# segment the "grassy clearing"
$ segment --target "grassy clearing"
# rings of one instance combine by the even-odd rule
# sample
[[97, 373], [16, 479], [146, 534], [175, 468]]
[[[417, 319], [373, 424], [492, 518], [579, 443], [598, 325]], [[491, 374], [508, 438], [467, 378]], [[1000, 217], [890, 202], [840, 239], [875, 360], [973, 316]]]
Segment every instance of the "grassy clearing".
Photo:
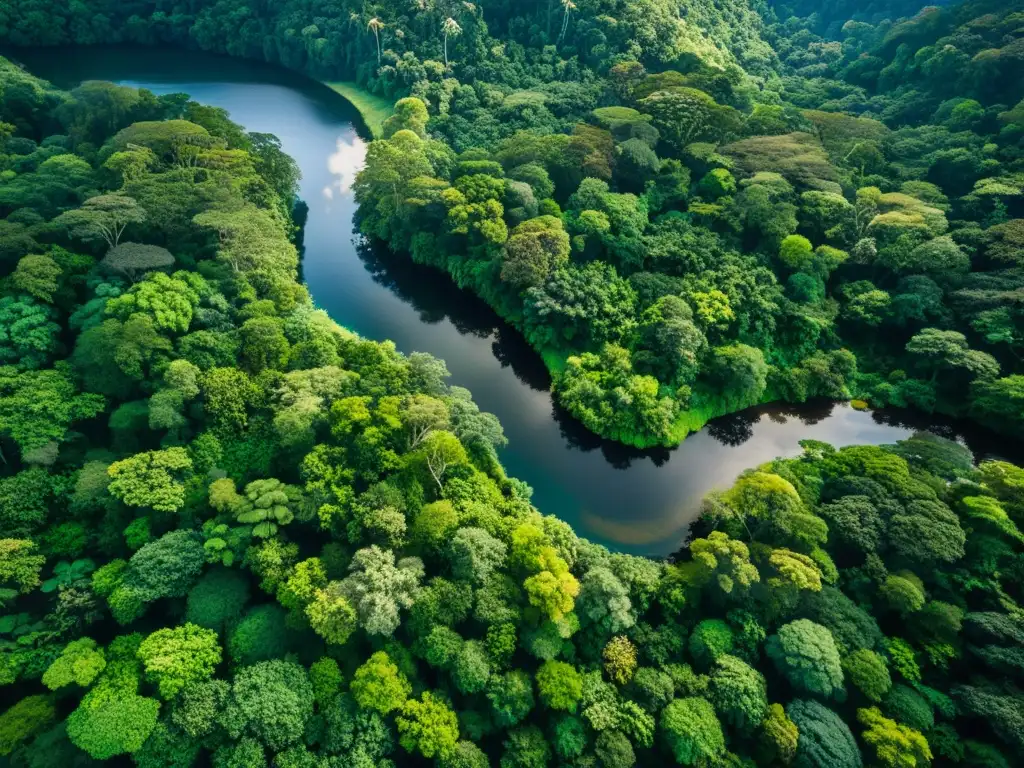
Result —
[[713, 418], [719, 415], [714, 407], [709, 405], [694, 407], [688, 410], [681, 410], [674, 421], [671, 429], [670, 440], [677, 444], [681, 442], [690, 434], [700, 430]]
[[353, 82], [325, 82], [326, 85], [339, 94], [355, 106], [374, 138], [380, 138], [382, 134], [384, 121], [393, 113], [393, 103], [388, 99], [371, 94], [360, 88]]
[[539, 353], [545, 365], [554, 379], [562, 374], [566, 368], [568, 357], [575, 353], [564, 351], [560, 351], [549, 348], [545, 348]]

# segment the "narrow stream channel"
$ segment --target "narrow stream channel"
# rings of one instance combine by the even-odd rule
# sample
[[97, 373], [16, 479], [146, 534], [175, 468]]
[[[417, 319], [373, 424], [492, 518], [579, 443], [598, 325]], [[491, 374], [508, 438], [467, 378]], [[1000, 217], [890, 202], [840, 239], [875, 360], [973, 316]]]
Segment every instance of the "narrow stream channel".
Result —
[[779, 456], [799, 454], [798, 440], [810, 438], [838, 445], [892, 443], [924, 428], [965, 439], [978, 455], [995, 455], [994, 438], [909, 413], [861, 413], [844, 404], [814, 403], [798, 406], [767, 406], [720, 419], [673, 450], [636, 451], [598, 439], [560, 412], [551, 399], [547, 371], [520, 336], [479, 300], [455, 287], [445, 276], [365, 246], [353, 231], [354, 202], [349, 188], [364, 158], [367, 136], [353, 107], [327, 87], [298, 75], [263, 64], [180, 50], [102, 48], [23, 50], [8, 53], [35, 74], [68, 89], [87, 79], [102, 79], [148, 89], [159, 94], [185, 91], [198, 101], [227, 109], [234, 120], [249, 130], [276, 134], [303, 170], [301, 194], [311, 209], [305, 233], [304, 277], [317, 304], [341, 324], [369, 338], [393, 340], [402, 352], [424, 351], [446, 360], [453, 383], [470, 389], [480, 407], [499, 416], [510, 443], [500, 454], [509, 473], [528, 482], [535, 490], [534, 502], [541, 510], [567, 520], [579, 534], [624, 552], [661, 556], [678, 549], [705, 493], [726, 486], [744, 469]]

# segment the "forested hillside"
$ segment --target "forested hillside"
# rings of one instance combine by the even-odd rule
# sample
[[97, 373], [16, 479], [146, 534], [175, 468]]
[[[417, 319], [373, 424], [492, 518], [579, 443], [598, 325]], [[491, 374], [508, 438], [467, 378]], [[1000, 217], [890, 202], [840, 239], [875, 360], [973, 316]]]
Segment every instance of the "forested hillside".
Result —
[[[222, 109], [97, 81], [64, 93], [0, 58], [0, 765], [15, 768], [85, 768], [107, 759], [144, 768], [399, 768], [629, 768], [636, 766], [847, 768], [1014, 768], [1024, 751], [1024, 470], [923, 432], [895, 445], [839, 448], [804, 440], [801, 456], [764, 463], [706, 499], [689, 544], [667, 563], [607, 551], [531, 505], [531, 489], [501, 468], [502, 427], [431, 357], [355, 336], [315, 307], [297, 277], [304, 206], [296, 197], [298, 169], [272, 135], [244, 132]], [[354, 6], [309, 0], [276, 3], [11, 0], [0, 8], [0, 39], [13, 44], [177, 43], [269, 60], [400, 98], [356, 185], [362, 231], [476, 291], [523, 332], [555, 373], [557, 397], [590, 429], [632, 444], [672, 443], [711, 416], [768, 399], [849, 398], [967, 415], [1018, 435], [1024, 425], [1021, 294], [1024, 277], [1024, 81], [1019, 77], [1024, 20], [1020, 2], [972, 2], [921, 11], [904, 3], [838, 3], [823, 15], [804, 2], [453, 4]]]
[[[835, 448], [807, 440], [801, 456], [751, 469], [728, 490], [709, 496], [689, 547], [671, 564], [608, 552], [531, 507], [529, 487], [505, 476], [495, 456], [503, 431], [463, 390], [447, 386], [443, 362], [355, 337], [314, 309], [296, 275], [292, 217], [297, 171], [272, 136], [244, 133], [222, 112], [188, 100], [93, 81], [65, 94], [0, 60], [4, 241], [0, 305], [0, 606], [0, 759], [14, 768], [62, 768], [127, 757], [140, 768], [384, 768], [418, 764], [450, 768], [630, 767], [635, 765], [1009, 768], [1023, 751], [1024, 470], [997, 460], [976, 465], [964, 447], [923, 433], [895, 446]], [[407, 130], [391, 142], [423, 142]]]
[[0, 388], [0, 602], [1, 757], [17, 768], [77, 765], [129, 755], [140, 768], [184, 768], [207, 758], [218, 768], [391, 766], [434, 763], [444, 768], [678, 765], [917, 766], [1010, 766], [1024, 749], [1021, 608], [1024, 573], [1024, 471], [1003, 462], [974, 463], [963, 447], [924, 434], [893, 447], [842, 449], [807, 441], [802, 457], [765, 464], [708, 500], [695, 538], [674, 565], [607, 552], [530, 507], [528, 487], [505, 476], [495, 457], [502, 428], [461, 390], [446, 386], [443, 362], [354, 337], [309, 305], [289, 238], [297, 171], [271, 136], [244, 133], [221, 112], [187, 100], [95, 82], [63, 94], [3, 61], [0, 65], [4, 220]]
[[[71, 4], [45, 0], [13, 0], [0, 9], [0, 34], [15, 45], [54, 45], [123, 42], [184, 44], [283, 64], [321, 77], [359, 79], [360, 83], [373, 82], [373, 91], [399, 96], [420, 80], [447, 81], [443, 63], [463, 62], [460, 79], [512, 84], [538, 79], [572, 81], [594, 78], [589, 69], [602, 66], [619, 54], [630, 52], [663, 67], [683, 58], [712, 60], [721, 66], [738, 63], [752, 72], [765, 73], [775, 60], [772, 51], [760, 38], [761, 18], [746, 0], [697, 0], [679, 5], [661, 0], [591, 0], [578, 6], [549, 0], [522, 4], [502, 2], [467, 3], [448, 0], [414, 3], [380, 3], [368, 5], [352, 0], [286, 0], [277, 4], [246, 0], [200, 0], [184, 3], [167, 0], [85, 0]], [[538, 60], [537, 55], [546, 45], [554, 47]]]
[[488, 86], [476, 81], [474, 120], [458, 115], [459, 85], [449, 103], [429, 86], [414, 88], [369, 154], [357, 191], [364, 232], [451, 274], [519, 328], [552, 369], [559, 401], [592, 431], [634, 445], [673, 444], [714, 416], [772, 399], [847, 398], [969, 416], [1019, 436], [1024, 403], [1020, 372], [1024, 191], [1024, 55], [1020, 3], [969, 3], [946, 10], [930, 8], [903, 22], [846, 22], [833, 38], [816, 33], [816, 18], [777, 20], [756, 29], [779, 53], [776, 63], [745, 73], [712, 57], [678, 57], [669, 68], [625, 51], [611, 58], [591, 87], [594, 98], [572, 110], [556, 109], [540, 84], [487, 101]]
[[764, 401], [848, 398], [970, 417], [1019, 435], [1024, 391], [1017, 375], [1023, 339], [1018, 297], [1021, 288], [1024, 125], [1024, 39], [1021, 0], [977, 0], [920, 10], [913, 2], [812, 4], [796, 2], [605, 2], [509, 4], [427, 3], [417, 6], [293, 2], [268, 6], [228, 0], [187, 5], [92, 0], [67, 6], [38, 0], [16, 0], [0, 13], [0, 35], [14, 44], [169, 42], [277, 62], [326, 79], [351, 78], [375, 94], [406, 98], [357, 186], [363, 231], [421, 263], [438, 267], [483, 298], [522, 333], [548, 364], [561, 405], [593, 432], [634, 446], [673, 445], [710, 418]]

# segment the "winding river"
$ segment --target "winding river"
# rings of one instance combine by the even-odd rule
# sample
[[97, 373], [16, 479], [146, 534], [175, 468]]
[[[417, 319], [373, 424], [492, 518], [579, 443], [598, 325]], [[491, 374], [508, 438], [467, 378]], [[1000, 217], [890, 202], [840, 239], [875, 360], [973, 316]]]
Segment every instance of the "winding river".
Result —
[[716, 421], [674, 450], [637, 451], [599, 440], [559, 411], [548, 390], [550, 381], [543, 365], [514, 330], [503, 323], [482, 302], [452, 285], [447, 277], [369, 248], [353, 232], [354, 202], [349, 188], [365, 154], [367, 134], [355, 109], [327, 87], [296, 74], [263, 64], [180, 50], [102, 48], [61, 50], [20, 50], [11, 54], [32, 72], [68, 89], [87, 79], [104, 79], [148, 89], [156, 93], [186, 92], [198, 101], [225, 108], [247, 130], [274, 133], [303, 170], [301, 194], [309, 206], [302, 271], [315, 301], [339, 323], [371, 339], [392, 339], [403, 352], [424, 351], [446, 360], [453, 383], [470, 389], [480, 407], [499, 416], [510, 443], [500, 454], [508, 472], [532, 485], [536, 506], [569, 522], [579, 534], [621, 551], [660, 556], [679, 548], [706, 492], [729, 485], [740, 471], [778, 456], [799, 454], [798, 440], [812, 438], [838, 445], [895, 442], [924, 427], [966, 440], [978, 455], [996, 455], [994, 438], [931, 420], [914, 424], [910, 413], [859, 412], [844, 404], [820, 403], [756, 408]]

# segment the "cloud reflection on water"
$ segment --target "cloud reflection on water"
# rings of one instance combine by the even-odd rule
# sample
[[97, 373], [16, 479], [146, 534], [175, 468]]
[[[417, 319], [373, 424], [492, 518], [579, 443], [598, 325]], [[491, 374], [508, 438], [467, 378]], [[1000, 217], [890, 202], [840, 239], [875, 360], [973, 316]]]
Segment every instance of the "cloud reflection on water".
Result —
[[367, 148], [366, 143], [353, 132], [339, 137], [336, 142], [336, 151], [329, 155], [327, 159], [327, 167], [334, 180], [322, 190], [324, 195], [327, 199], [333, 199], [335, 194], [346, 195], [350, 193], [357, 173], [364, 166]]

